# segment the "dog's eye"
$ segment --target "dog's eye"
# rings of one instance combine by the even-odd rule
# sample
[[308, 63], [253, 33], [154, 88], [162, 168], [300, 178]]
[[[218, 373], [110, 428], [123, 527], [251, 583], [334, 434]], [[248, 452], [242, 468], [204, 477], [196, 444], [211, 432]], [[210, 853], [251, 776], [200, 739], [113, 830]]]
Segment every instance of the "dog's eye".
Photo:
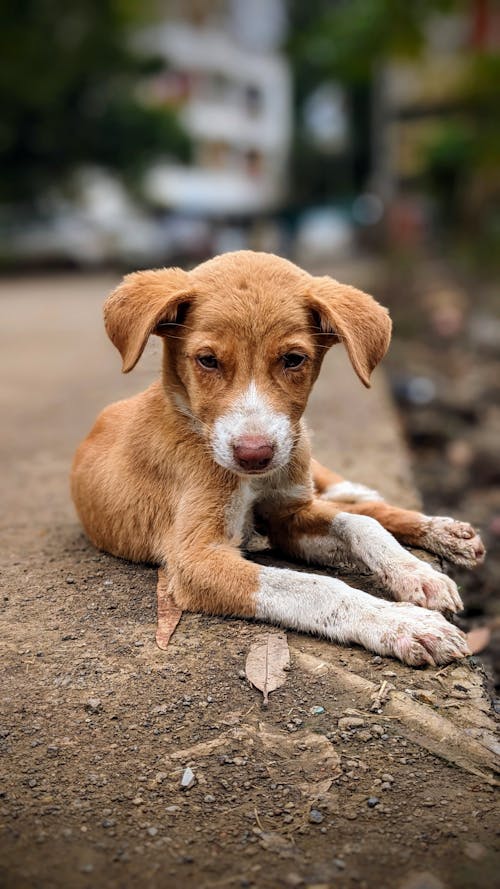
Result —
[[218, 368], [218, 362], [215, 356], [211, 354], [206, 354], [197, 356], [197, 362], [205, 369], [210, 370], [214, 370]]
[[282, 358], [283, 364], [286, 369], [296, 369], [303, 365], [306, 360], [306, 356], [299, 353], [291, 352], [286, 354]]

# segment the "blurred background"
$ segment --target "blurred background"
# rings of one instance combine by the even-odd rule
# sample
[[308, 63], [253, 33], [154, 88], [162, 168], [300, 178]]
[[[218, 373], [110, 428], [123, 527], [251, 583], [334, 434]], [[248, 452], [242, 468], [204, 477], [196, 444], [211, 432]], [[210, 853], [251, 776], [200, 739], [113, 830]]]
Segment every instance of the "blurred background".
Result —
[[195, 263], [215, 253], [245, 248], [279, 252], [309, 269], [357, 282], [360, 268], [376, 296], [391, 307], [397, 333], [386, 365], [411, 449], [427, 512], [452, 512], [480, 525], [491, 553], [481, 573], [461, 578], [467, 601], [466, 621], [499, 632], [500, 614], [495, 596], [500, 578], [500, 308], [497, 282], [500, 260], [500, 5], [494, 0], [158, 0], [15, 0], [2, 3], [0, 94], [0, 268], [8, 294], [12, 279], [31, 290], [43, 279], [42, 295], [50, 293], [50, 282], [71, 271], [74, 280], [152, 266]]

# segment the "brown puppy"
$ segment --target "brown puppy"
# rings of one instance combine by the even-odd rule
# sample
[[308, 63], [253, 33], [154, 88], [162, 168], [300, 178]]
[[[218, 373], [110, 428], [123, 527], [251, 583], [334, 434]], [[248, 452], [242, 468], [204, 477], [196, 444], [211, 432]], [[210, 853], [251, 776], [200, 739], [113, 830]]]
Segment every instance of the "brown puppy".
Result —
[[[355, 371], [365, 385], [389, 345], [391, 324], [386, 310], [364, 293], [326, 277], [315, 278], [284, 259], [268, 254], [243, 251], [217, 257], [188, 273], [174, 268], [131, 274], [107, 299], [104, 310], [107, 333], [122, 355], [124, 373], [134, 368], [151, 333], [164, 337], [163, 377], [139, 396], [108, 406], [76, 453], [72, 475], [72, 495], [87, 534], [97, 547], [127, 559], [168, 565], [169, 587], [178, 605], [187, 610], [252, 617], [319, 634], [340, 642], [356, 642], [382, 655], [393, 655], [410, 664], [444, 663], [468, 653], [464, 636], [438, 612], [463, 607], [454, 582], [407, 552], [398, 542], [417, 544], [470, 568], [485, 556], [481, 541], [470, 526], [447, 518], [434, 518], [386, 505], [375, 491], [344, 481], [311, 459], [308, 435], [301, 417], [327, 348], [343, 341]], [[254, 518], [265, 527], [271, 542], [292, 556], [329, 566], [348, 561], [373, 571], [399, 604], [380, 600], [332, 578], [253, 564], [241, 555], [251, 538]]]

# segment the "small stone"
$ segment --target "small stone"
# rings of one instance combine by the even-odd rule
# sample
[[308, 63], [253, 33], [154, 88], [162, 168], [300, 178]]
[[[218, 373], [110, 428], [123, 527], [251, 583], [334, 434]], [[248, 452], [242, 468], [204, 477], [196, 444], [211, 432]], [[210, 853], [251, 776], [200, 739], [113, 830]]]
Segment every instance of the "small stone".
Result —
[[136, 806], [138, 806], [142, 804], [143, 802], [143, 798], [139, 796], [137, 796], [132, 800], [132, 804]]
[[371, 663], [375, 665], [379, 665], [383, 663], [383, 661], [381, 657], [380, 656], [376, 656], [371, 659]]
[[369, 808], [373, 808], [377, 806], [380, 802], [379, 798], [375, 796], [368, 797], [367, 804]]
[[174, 814], [180, 811], [180, 807], [177, 805], [170, 805], [165, 808], [165, 812], [169, 814]]
[[343, 731], [347, 730], [361, 727], [365, 725], [365, 721], [361, 718], [357, 716], [346, 716], [348, 717], [343, 717], [338, 720], [338, 726], [339, 730]]
[[385, 791], [385, 790], [389, 790], [392, 789], [392, 786], [390, 782], [383, 782], [381, 785], [381, 789]]
[[246, 678], [246, 674], [244, 670], [239, 670], [238, 673], [238, 678], [240, 679], [244, 679]]
[[317, 716], [322, 714], [325, 712], [325, 708], [322, 706], [312, 706], [309, 711], [312, 716]]
[[394, 782], [394, 777], [389, 773], [385, 773], [383, 774], [382, 775], [382, 780], [385, 782], [390, 782], [390, 783]]
[[158, 830], [156, 827], [152, 826], [147, 828], [147, 834], [152, 837], [156, 836], [158, 832]]
[[364, 730], [358, 733], [357, 737], [364, 742], [367, 742], [373, 739], [373, 736], [370, 731]]
[[375, 724], [371, 725], [371, 730], [372, 734], [373, 734], [380, 737], [384, 734], [384, 730], [383, 727], [378, 724]]
[[191, 788], [195, 784], [196, 780], [195, 774], [189, 766], [184, 771], [181, 779], [180, 786], [182, 790], [187, 790]]
[[67, 576], [69, 577], [66, 577], [66, 583], [70, 585], [74, 584], [75, 583], [75, 579], [71, 576]]
[[311, 809], [309, 815], [309, 819], [310, 823], [314, 823], [317, 824], [321, 823], [324, 819], [324, 815], [317, 809]]
[[100, 699], [96, 698], [91, 698], [86, 702], [85, 708], [88, 712], [92, 713], [96, 713], [102, 708], [102, 703]]
[[206, 796], [205, 794], [204, 800], [205, 802], [210, 804], [215, 802], [215, 798], [213, 795], [209, 794], [207, 794]]
[[335, 858], [337, 859], [334, 859], [334, 863], [339, 870], [344, 870], [346, 866], [345, 861], [339, 858]]
[[293, 889], [304, 884], [304, 880], [298, 873], [291, 872], [286, 875], [284, 879], [285, 884]]
[[115, 819], [109, 818], [104, 818], [101, 823], [103, 828], [109, 828], [114, 827], [116, 823]]

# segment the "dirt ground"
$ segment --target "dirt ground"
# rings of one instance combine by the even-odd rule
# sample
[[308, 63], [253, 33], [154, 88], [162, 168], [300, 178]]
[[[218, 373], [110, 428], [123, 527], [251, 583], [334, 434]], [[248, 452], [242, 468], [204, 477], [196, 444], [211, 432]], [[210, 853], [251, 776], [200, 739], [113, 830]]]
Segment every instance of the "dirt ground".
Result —
[[[0, 294], [2, 437], [2, 684], [0, 707], [0, 885], [5, 889], [113, 889], [179, 887], [359, 887], [363, 889], [484, 889], [495, 886], [500, 865], [492, 713], [477, 658], [439, 670], [414, 670], [355, 648], [343, 648], [290, 632], [291, 668], [285, 685], [272, 694], [268, 710], [244, 677], [245, 658], [252, 641], [263, 632], [278, 632], [249, 622], [184, 615], [166, 652], [154, 646], [156, 570], [126, 563], [95, 551], [84, 537], [69, 502], [67, 477], [73, 449], [103, 404], [146, 386], [158, 357], [154, 348], [130, 378], [120, 378], [118, 360], [102, 331], [99, 305], [112, 279], [74, 278], [4, 281]], [[388, 496], [408, 504], [416, 502], [407, 457], [381, 375], [373, 392], [363, 392], [340, 354], [329, 362], [310, 411], [318, 454], [358, 480], [379, 485]], [[195, 774], [195, 785], [182, 791], [179, 781], [188, 765]]]

